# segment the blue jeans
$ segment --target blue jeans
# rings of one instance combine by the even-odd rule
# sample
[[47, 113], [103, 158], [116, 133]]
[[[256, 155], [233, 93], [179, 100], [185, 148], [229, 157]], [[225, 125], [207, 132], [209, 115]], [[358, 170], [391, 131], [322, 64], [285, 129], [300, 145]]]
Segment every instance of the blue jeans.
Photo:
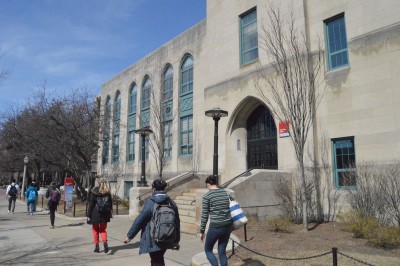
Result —
[[221, 266], [227, 266], [226, 248], [229, 240], [230, 234], [232, 230], [232, 224], [229, 224], [221, 227], [209, 227], [206, 237], [205, 246], [205, 251], [207, 258], [212, 266], [218, 266], [218, 262], [216, 257], [213, 253], [213, 247], [218, 240], [218, 253]]
[[27, 201], [27, 210], [29, 214], [29, 212], [33, 213], [35, 211], [36, 207], [35, 204], [36, 206], [36, 201]]

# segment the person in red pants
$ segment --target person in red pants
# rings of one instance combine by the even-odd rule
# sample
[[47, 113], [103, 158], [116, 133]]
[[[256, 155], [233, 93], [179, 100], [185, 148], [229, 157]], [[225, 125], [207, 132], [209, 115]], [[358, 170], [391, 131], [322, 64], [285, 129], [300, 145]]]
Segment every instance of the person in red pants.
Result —
[[107, 238], [107, 224], [112, 217], [112, 198], [110, 190], [108, 187], [107, 182], [103, 177], [98, 180], [98, 186], [94, 187], [91, 191], [89, 206], [87, 216], [87, 223], [92, 225], [92, 232], [94, 240], [95, 247], [94, 252], [98, 253], [100, 252], [99, 245], [99, 234], [101, 238], [104, 246], [104, 252], [108, 254], [109, 248]]

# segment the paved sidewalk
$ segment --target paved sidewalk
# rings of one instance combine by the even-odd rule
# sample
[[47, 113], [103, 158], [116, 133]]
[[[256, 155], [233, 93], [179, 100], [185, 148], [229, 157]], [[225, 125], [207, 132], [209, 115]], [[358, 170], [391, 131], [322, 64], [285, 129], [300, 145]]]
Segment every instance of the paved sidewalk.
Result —
[[[86, 224], [86, 218], [71, 218], [63, 215], [57, 214], [55, 222], [55, 229], [50, 229], [50, 221], [48, 213], [40, 208], [33, 216], [27, 215], [25, 203], [17, 200], [15, 214], [7, 213], [8, 201], [5, 195], [5, 190], [0, 190], [0, 265], [98, 265], [150, 265], [149, 254], [139, 255], [139, 248], [140, 232], [128, 245], [122, 242], [132, 223], [128, 216], [114, 216], [107, 228], [110, 253], [104, 254], [102, 243], [100, 247], [100, 253], [93, 253], [94, 246], [91, 231], [91, 226]], [[203, 251], [203, 245], [197, 237], [181, 233], [180, 251], [168, 250], [165, 255], [166, 266], [185, 265], [191, 265], [193, 256]]]

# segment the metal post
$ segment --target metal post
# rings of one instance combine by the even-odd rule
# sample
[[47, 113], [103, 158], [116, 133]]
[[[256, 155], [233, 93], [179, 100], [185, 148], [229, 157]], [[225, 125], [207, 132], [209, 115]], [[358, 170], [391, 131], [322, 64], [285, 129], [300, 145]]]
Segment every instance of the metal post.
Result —
[[236, 242], [232, 239], [231, 238], [232, 244], [232, 257], [234, 255], [235, 243]]
[[73, 217], [75, 217], [76, 209], [76, 202], [74, 202], [73, 213]]
[[118, 201], [116, 201], [116, 215], [118, 215]]
[[244, 232], [245, 242], [247, 242], [247, 223], [245, 223], [244, 226]]
[[333, 260], [333, 266], [337, 266], [338, 265], [337, 262], [337, 251], [338, 251], [336, 247], [334, 247], [332, 248]]
[[140, 185], [143, 186], [147, 185], [146, 182], [145, 164], [145, 139], [146, 135], [143, 134], [141, 135], [142, 139], [142, 153], [141, 160], [142, 158], [141, 167], [141, 176]]
[[218, 117], [213, 117], [214, 122], [214, 145], [213, 164], [213, 175], [216, 179], [217, 180], [217, 184], [219, 184], [218, 175], [218, 121], [221, 119]]
[[142, 138], [142, 153], [141, 169], [141, 178], [137, 185], [140, 187], [145, 187], [149, 186], [147, 184], [145, 170], [145, 146], [146, 136], [147, 136], [153, 133], [153, 132], [149, 127], [145, 127], [134, 131], [136, 132], [135, 133], [140, 135]]
[[228, 112], [219, 108], [214, 108], [209, 110], [205, 111], [205, 115], [209, 117], [212, 117], [214, 121], [214, 143], [213, 164], [213, 175], [216, 179], [217, 180], [217, 184], [219, 184], [218, 171], [218, 121], [219, 121], [221, 117], [226, 117], [228, 114]]
[[24, 161], [24, 170], [23, 175], [22, 188], [21, 192], [22, 191], [21, 193], [23, 198], [25, 199], [25, 188], [26, 172], [28, 160], [28, 158], [29, 157], [25, 156]]

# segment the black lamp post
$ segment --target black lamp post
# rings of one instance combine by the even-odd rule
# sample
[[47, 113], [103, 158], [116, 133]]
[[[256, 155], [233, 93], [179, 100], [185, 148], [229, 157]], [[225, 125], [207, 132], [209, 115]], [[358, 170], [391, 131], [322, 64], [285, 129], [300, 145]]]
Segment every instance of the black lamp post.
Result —
[[219, 121], [221, 117], [226, 117], [228, 114], [228, 112], [219, 108], [215, 108], [208, 110], [205, 112], [205, 116], [212, 117], [215, 123], [214, 124], [214, 144], [213, 165], [213, 175], [216, 179], [217, 180], [217, 184], [219, 183], [218, 172], [218, 121]]
[[140, 187], [144, 187], [148, 186], [147, 183], [146, 179], [145, 166], [145, 137], [153, 133], [153, 132], [149, 127], [145, 127], [134, 131], [137, 135], [138, 133], [142, 138], [142, 153], [141, 160], [142, 158], [141, 165], [141, 178], [137, 185]]
[[25, 155], [23, 162], [24, 160], [24, 167], [23, 176], [22, 187], [21, 192], [22, 190], [22, 195], [24, 198], [25, 200], [25, 187], [26, 173], [27, 165], [29, 161], [28, 157], [26, 156]]

